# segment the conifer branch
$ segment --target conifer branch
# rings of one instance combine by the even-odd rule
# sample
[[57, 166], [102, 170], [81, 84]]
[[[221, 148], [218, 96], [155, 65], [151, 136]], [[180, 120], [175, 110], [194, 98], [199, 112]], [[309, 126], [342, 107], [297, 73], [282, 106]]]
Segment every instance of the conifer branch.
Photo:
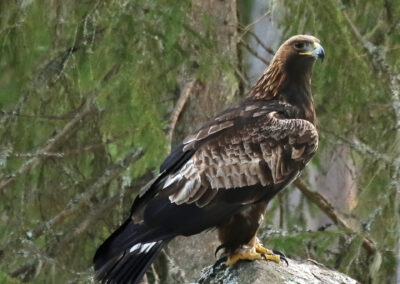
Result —
[[40, 154], [45, 153], [51, 152], [54, 147], [86, 116], [98, 110], [90, 103], [86, 103], [83, 110], [79, 113], [75, 115], [73, 119], [66, 124], [63, 129], [58, 132], [54, 137], [49, 138], [44, 147], [37, 151], [37, 155], [26, 162], [15, 172], [7, 178], [0, 182], [0, 194], [2, 193], [5, 187], [12, 183], [20, 176], [28, 172], [35, 167], [46, 157]]
[[325, 133], [334, 136], [335, 138], [340, 140], [349, 146], [360, 154], [370, 156], [372, 159], [377, 160], [384, 162], [387, 166], [393, 166], [393, 159], [388, 156], [387, 155], [373, 149], [370, 146], [355, 138], [354, 139], [350, 139], [346, 137], [337, 134], [333, 132], [326, 129], [322, 129], [323, 133]]
[[348, 23], [356, 39], [361, 43], [363, 47], [369, 54], [373, 65], [384, 74], [389, 78], [389, 82], [391, 93], [392, 104], [397, 120], [397, 127], [400, 127], [400, 73], [393, 70], [386, 60], [384, 55], [384, 51], [382, 50], [371, 42], [365, 39], [365, 38], [351, 19], [345, 10], [341, 9], [342, 13], [344, 17]]
[[[111, 212], [107, 209], [112, 209], [112, 207], [116, 205], [119, 201], [131, 192], [131, 191], [124, 190], [122, 194], [118, 193], [112, 197], [106, 200], [100, 204], [96, 204], [95, 208], [88, 214], [86, 214], [86, 218], [78, 225], [75, 228], [75, 229], [62, 239], [56, 243], [55, 247], [50, 250], [53, 255], [58, 251], [64, 248], [74, 239], [87, 231], [93, 223], [101, 217], [106, 212]], [[37, 231], [40, 232], [40, 230]]]
[[65, 219], [74, 214], [84, 205], [90, 203], [90, 200], [98, 191], [100, 189], [111, 181], [115, 178], [130, 165], [140, 159], [144, 154], [143, 150], [140, 149], [135, 152], [129, 154], [124, 158], [119, 163], [113, 164], [106, 168], [104, 172], [97, 181], [88, 188], [84, 193], [74, 196], [64, 209], [50, 220], [41, 224], [37, 229], [32, 232], [28, 233], [30, 238], [37, 238], [56, 224], [63, 222]]
[[[349, 232], [362, 235], [356, 220], [350, 219], [344, 216], [334, 208], [334, 206], [322, 195], [318, 192], [313, 190], [299, 177], [294, 183], [297, 188], [312, 202], [316, 205], [337, 225], [342, 227]], [[363, 237], [363, 242], [362, 244], [365, 250], [369, 253], [374, 253], [376, 250], [376, 246], [374, 242], [367, 237]]]

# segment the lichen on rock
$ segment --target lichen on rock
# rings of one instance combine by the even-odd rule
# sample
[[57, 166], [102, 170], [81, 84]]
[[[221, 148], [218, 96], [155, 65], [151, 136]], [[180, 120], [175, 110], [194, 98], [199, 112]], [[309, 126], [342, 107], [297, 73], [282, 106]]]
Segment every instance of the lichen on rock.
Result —
[[196, 283], [199, 284], [253, 284], [274, 283], [279, 284], [318, 284], [316, 283], [340, 284], [344, 283], [349, 284], [355, 284], [359, 282], [346, 275], [317, 264], [311, 260], [299, 261], [288, 259], [289, 265], [287, 266], [282, 263], [278, 264], [271, 262], [262, 261], [244, 262], [242, 261], [231, 267], [227, 267], [223, 264], [216, 266], [210, 266], [203, 269], [200, 277]]

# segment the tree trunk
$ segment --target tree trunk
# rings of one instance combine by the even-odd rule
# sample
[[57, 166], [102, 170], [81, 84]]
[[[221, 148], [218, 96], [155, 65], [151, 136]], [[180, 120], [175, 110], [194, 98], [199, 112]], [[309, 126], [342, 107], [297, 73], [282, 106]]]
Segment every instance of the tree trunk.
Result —
[[[234, 83], [222, 69], [212, 81], [202, 82], [196, 79], [187, 102], [178, 120], [172, 141], [174, 146], [212, 117], [238, 99], [238, 84]], [[206, 266], [215, 262], [214, 252], [219, 243], [216, 232], [214, 231], [210, 231], [189, 237], [177, 237], [169, 244], [166, 253], [170, 269], [168, 269], [168, 279], [169, 283], [187, 283], [195, 281], [199, 276], [202, 269]], [[192, 20], [191, 27], [201, 34], [203, 31], [199, 29], [204, 25], [198, 24], [204, 20], [204, 15], [211, 17], [215, 27], [215, 39], [216, 37], [219, 52], [229, 59], [231, 65], [237, 66], [238, 62], [237, 45], [237, 13], [236, 0], [219, 1], [215, 0], [206, 0], [202, 1], [194, 1], [192, 9]], [[187, 83], [195, 79], [189, 77], [182, 79], [182, 93]]]

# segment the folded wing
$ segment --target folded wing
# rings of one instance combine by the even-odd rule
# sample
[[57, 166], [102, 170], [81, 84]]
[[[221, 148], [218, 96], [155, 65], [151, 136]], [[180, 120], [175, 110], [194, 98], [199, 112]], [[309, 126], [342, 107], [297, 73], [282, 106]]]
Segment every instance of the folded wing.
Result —
[[[168, 193], [170, 201], [177, 204], [194, 203], [201, 207], [210, 203], [220, 190], [232, 190], [257, 185], [261, 185], [267, 188], [277, 184], [287, 184], [301, 171], [317, 149], [318, 143], [318, 136], [315, 126], [306, 120], [287, 118], [288, 114], [284, 109], [291, 107], [280, 104], [273, 107], [256, 104], [245, 105], [241, 110], [236, 109], [226, 112], [215, 119], [212, 123], [185, 139], [181, 147], [182, 153], [192, 152], [192, 154], [179, 169], [167, 176], [164, 180], [161, 190]], [[245, 204], [253, 199], [241, 201]]]

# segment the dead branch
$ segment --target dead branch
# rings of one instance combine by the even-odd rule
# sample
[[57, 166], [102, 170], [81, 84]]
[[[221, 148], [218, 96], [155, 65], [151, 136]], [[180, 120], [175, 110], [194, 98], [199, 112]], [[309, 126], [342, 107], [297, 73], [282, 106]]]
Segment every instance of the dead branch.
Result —
[[393, 159], [388, 156], [373, 149], [371, 147], [357, 139], [351, 139], [344, 137], [326, 129], [322, 129], [323, 133], [325, 133], [329, 135], [331, 135], [345, 143], [360, 154], [369, 156], [375, 160], [378, 160], [383, 162], [388, 166], [393, 166]]
[[279, 193], [277, 197], [279, 202], [279, 228], [282, 230], [284, 226], [284, 220], [285, 210], [283, 202], [284, 202], [283, 197], [282, 191], [281, 193]]
[[240, 71], [240, 69], [236, 67], [235, 70], [236, 75], [238, 76], [240, 80], [243, 84], [245, 88], [246, 89], [250, 89], [251, 87], [251, 86], [249, 82], [246, 78], [244, 74]]
[[119, 73], [121, 65], [120, 63], [116, 63], [104, 76], [101, 81], [102, 83], [106, 83], [108, 81], [115, 75]]
[[250, 28], [254, 26], [272, 13], [269, 10], [264, 13], [264, 14], [257, 18], [252, 22], [247, 25], [248, 26], [243, 27], [243, 30], [250, 30]]
[[363, 42], [364, 40], [363, 36], [361, 34], [358, 29], [352, 21], [347, 13], [343, 8], [342, 10], [341, 10], [344, 17], [348, 23], [353, 33], [358, 41]]
[[176, 124], [185, 104], [186, 104], [187, 101], [195, 84], [196, 80], [192, 80], [192, 81], [187, 82], [183, 87], [179, 98], [171, 115], [170, 124], [170, 128], [167, 136], [170, 141], [172, 141], [173, 135], [175, 128]]
[[246, 33], [250, 34], [263, 49], [268, 53], [272, 55], [276, 54], [275, 53], [275, 51], [271, 48], [265, 45], [263, 41], [252, 31], [243, 27], [240, 24], [239, 27], [242, 31], [243, 29], [243, 35], [247, 34]]
[[11, 248], [6, 253], [14, 255], [20, 255], [22, 249], [24, 256], [28, 259], [26, 263], [8, 273], [10, 277], [19, 279], [23, 282], [29, 282], [33, 277], [39, 273], [43, 266], [47, 264], [52, 265], [56, 265], [60, 269], [64, 271], [71, 271], [71, 268], [66, 267], [65, 264], [52, 257], [47, 253], [42, 251], [41, 247], [33, 242], [26, 240], [22, 241], [23, 246], [23, 250], [21, 247]]
[[266, 60], [262, 57], [255, 51], [242, 39], [240, 41], [240, 45], [241, 45], [250, 53], [255, 57], [265, 64], [267, 66], [269, 66], [270, 62]]
[[90, 206], [94, 208], [81, 223], [70, 233], [62, 239], [56, 242], [49, 251], [51, 252], [51, 256], [55, 255], [59, 251], [63, 249], [74, 239], [87, 231], [93, 223], [99, 219], [112, 208], [120, 202], [120, 200], [131, 194], [147, 184], [149, 177], [147, 173], [145, 175], [135, 180], [134, 184], [127, 187], [119, 193], [118, 193], [99, 204], [96, 204], [96, 206]]
[[62, 140], [71, 129], [77, 124], [86, 116], [96, 111], [98, 109], [88, 102], [84, 107], [84, 109], [80, 113], [76, 114], [74, 118], [66, 124], [62, 130], [58, 132], [55, 136], [49, 139], [48, 140], [43, 148], [37, 151], [38, 155], [32, 158], [23, 164], [17, 171], [7, 178], [0, 182], [0, 193], [2, 193], [5, 187], [14, 182], [16, 178], [30, 171], [31, 169], [36, 167], [45, 157], [39, 154], [42, 153], [46, 153], [51, 152], [55, 145]]
[[71, 119], [75, 116], [71, 115], [56, 116], [48, 115], [35, 115], [23, 114], [15, 112], [16, 111], [10, 112], [0, 110], [0, 115], [7, 116], [15, 116], [23, 118], [35, 119], [54, 120], [66, 120]]
[[[27, 242], [28, 247], [24, 246], [24, 250], [30, 252], [30, 255], [35, 256], [34, 260], [28, 262], [10, 273], [10, 276], [16, 278], [21, 278], [21, 275], [25, 275], [32, 269], [36, 269], [39, 260], [48, 263], [55, 263], [66, 271], [68, 269], [61, 263], [57, 262], [54, 256], [74, 239], [87, 231], [93, 223], [100, 218], [106, 213], [109, 212], [109, 209], [116, 205], [121, 199], [130, 194], [147, 183], [149, 179], [149, 174], [146, 174], [137, 179], [129, 186], [124, 189], [122, 195], [118, 193], [100, 204], [96, 204], [94, 208], [88, 215], [76, 228], [76, 229], [61, 240], [55, 239], [51, 245], [47, 245], [47, 247], [51, 247], [44, 252], [31, 241]], [[26, 278], [27, 279], [33, 276], [29, 274]], [[12, 253], [16, 253], [13, 250]], [[92, 272], [87, 273], [91, 274]]]
[[63, 158], [82, 154], [96, 149], [101, 148], [107, 145], [115, 142], [127, 136], [128, 136], [129, 133], [124, 133], [126, 134], [119, 135], [105, 141], [89, 145], [83, 147], [79, 147], [65, 152], [53, 152], [31, 153], [14, 153], [7, 156], [7, 158], [24, 158], [28, 157], [28, 158], [40, 156], [46, 157], [57, 158]]
[[98, 191], [100, 189], [111, 181], [115, 178], [131, 164], [135, 162], [142, 157], [144, 153], [143, 150], [140, 149], [135, 152], [131, 153], [124, 158], [123, 158], [121, 162], [112, 165], [106, 168], [106, 169], [99, 179], [82, 194], [77, 194], [67, 205], [64, 210], [48, 221], [41, 224], [37, 229], [32, 232], [27, 234], [32, 238], [37, 238], [56, 224], [60, 223], [70, 216], [75, 213], [84, 205], [90, 203], [90, 198], [92, 198]]
[[116, 194], [112, 197], [104, 201], [100, 204], [96, 204], [96, 206], [91, 206], [91, 208], [94, 208], [80, 224], [74, 230], [61, 240], [55, 242], [49, 250], [51, 252], [51, 256], [55, 255], [57, 252], [63, 249], [74, 239], [87, 231], [93, 223], [99, 219], [105, 214], [112, 208], [119, 203], [121, 199], [123, 199], [139, 189], [146, 185], [149, 179], [149, 175], [146, 174], [141, 177], [135, 180], [134, 183], [127, 187], [119, 193]]
[[122, 195], [119, 193], [108, 199], [100, 204], [96, 204], [96, 208], [88, 214], [88, 216], [70, 233], [60, 241], [56, 242], [56, 246], [50, 250], [52, 256], [58, 251], [62, 249], [67, 245], [74, 239], [80, 235], [86, 232], [94, 222], [100, 218], [105, 212], [109, 212], [109, 210], [114, 206], [125, 196], [131, 192], [125, 190]]
[[[303, 180], [299, 178], [294, 183], [297, 188], [312, 202], [316, 205], [336, 224], [342, 227], [349, 232], [357, 234], [362, 235], [360, 231], [359, 224], [357, 224], [356, 220], [350, 219], [344, 216], [334, 208], [330, 202], [323, 196], [319, 193], [309, 188]], [[376, 250], [376, 246], [374, 242], [368, 238], [364, 236], [363, 243], [363, 247], [370, 253], [374, 253]]]

